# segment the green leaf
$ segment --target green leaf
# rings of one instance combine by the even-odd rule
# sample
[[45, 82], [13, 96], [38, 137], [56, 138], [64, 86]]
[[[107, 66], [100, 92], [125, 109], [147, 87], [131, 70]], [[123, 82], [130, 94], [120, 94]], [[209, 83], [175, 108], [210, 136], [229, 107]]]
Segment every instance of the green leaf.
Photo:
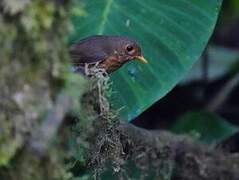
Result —
[[84, 4], [86, 13], [84, 16], [73, 16], [72, 19], [75, 30], [70, 36], [71, 42], [83, 37], [95, 34], [108, 34], [127, 35], [136, 39], [141, 45], [145, 56], [149, 63], [148, 65], [137, 63], [136, 61], [129, 63], [112, 75], [113, 87], [115, 94], [112, 98], [112, 101], [117, 108], [125, 107], [121, 111], [122, 118], [129, 120], [137, 116], [162, 97], [175, 86], [178, 81], [188, 72], [192, 65], [200, 56], [213, 30], [221, 4], [221, 0], [152, 0], [148, 1], [142, 0], [90, 0], [81, 2]]
[[188, 134], [195, 135], [199, 136], [199, 139], [205, 142], [209, 143], [213, 142], [220, 141], [232, 135], [236, 132], [238, 131], [238, 127], [234, 126], [226, 121], [226, 120], [213, 113], [208, 112], [204, 111], [193, 111], [195, 112], [190, 112], [185, 114], [180, 118], [178, 120], [173, 126], [172, 129], [173, 132], [183, 134]]

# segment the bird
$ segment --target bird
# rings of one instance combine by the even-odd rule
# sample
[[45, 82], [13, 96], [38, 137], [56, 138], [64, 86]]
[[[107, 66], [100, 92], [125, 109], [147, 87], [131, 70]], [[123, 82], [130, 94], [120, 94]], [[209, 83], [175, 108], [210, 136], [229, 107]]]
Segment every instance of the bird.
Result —
[[133, 39], [127, 36], [115, 35], [93, 35], [88, 37], [81, 39], [70, 46], [69, 51], [70, 56], [73, 66], [74, 72], [80, 72], [85, 74], [85, 69], [86, 65], [89, 66], [97, 66], [97, 68], [103, 68], [107, 73], [111, 73], [117, 70], [121, 67], [126, 63], [132, 60], [138, 60], [144, 63], [149, 63], [144, 57], [142, 53], [140, 45]]

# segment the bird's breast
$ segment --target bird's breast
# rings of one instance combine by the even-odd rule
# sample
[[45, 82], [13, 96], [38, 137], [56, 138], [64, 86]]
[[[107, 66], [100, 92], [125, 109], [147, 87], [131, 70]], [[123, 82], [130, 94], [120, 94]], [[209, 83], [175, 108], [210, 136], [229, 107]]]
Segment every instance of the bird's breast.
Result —
[[107, 72], [108, 73], [110, 73], [116, 70], [122, 66], [123, 65], [122, 61], [121, 63], [117, 57], [111, 57], [109, 58], [108, 58], [101, 62], [99, 65], [100, 68], [104, 68]]

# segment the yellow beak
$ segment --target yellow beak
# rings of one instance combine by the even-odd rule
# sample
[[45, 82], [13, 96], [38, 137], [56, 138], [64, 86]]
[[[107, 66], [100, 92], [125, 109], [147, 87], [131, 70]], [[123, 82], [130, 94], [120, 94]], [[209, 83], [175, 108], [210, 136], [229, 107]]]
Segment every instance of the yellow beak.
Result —
[[135, 59], [141, 61], [143, 63], [147, 64], [149, 62], [142, 56], [136, 56]]

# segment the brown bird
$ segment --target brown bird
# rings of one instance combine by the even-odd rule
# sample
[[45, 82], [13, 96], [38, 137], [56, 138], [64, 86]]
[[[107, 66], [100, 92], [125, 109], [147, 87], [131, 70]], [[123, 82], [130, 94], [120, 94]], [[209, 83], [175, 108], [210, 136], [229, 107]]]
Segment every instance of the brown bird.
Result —
[[85, 75], [85, 66], [97, 65], [97, 67], [105, 69], [107, 73], [111, 73], [119, 68], [124, 64], [129, 61], [135, 59], [140, 61], [144, 63], [148, 63], [143, 56], [140, 47], [136, 41], [128, 37], [124, 36], [114, 36], [98, 35], [94, 35], [96, 36], [91, 36], [83, 39], [70, 46], [70, 54], [74, 68], [74, 72], [83, 72]]

